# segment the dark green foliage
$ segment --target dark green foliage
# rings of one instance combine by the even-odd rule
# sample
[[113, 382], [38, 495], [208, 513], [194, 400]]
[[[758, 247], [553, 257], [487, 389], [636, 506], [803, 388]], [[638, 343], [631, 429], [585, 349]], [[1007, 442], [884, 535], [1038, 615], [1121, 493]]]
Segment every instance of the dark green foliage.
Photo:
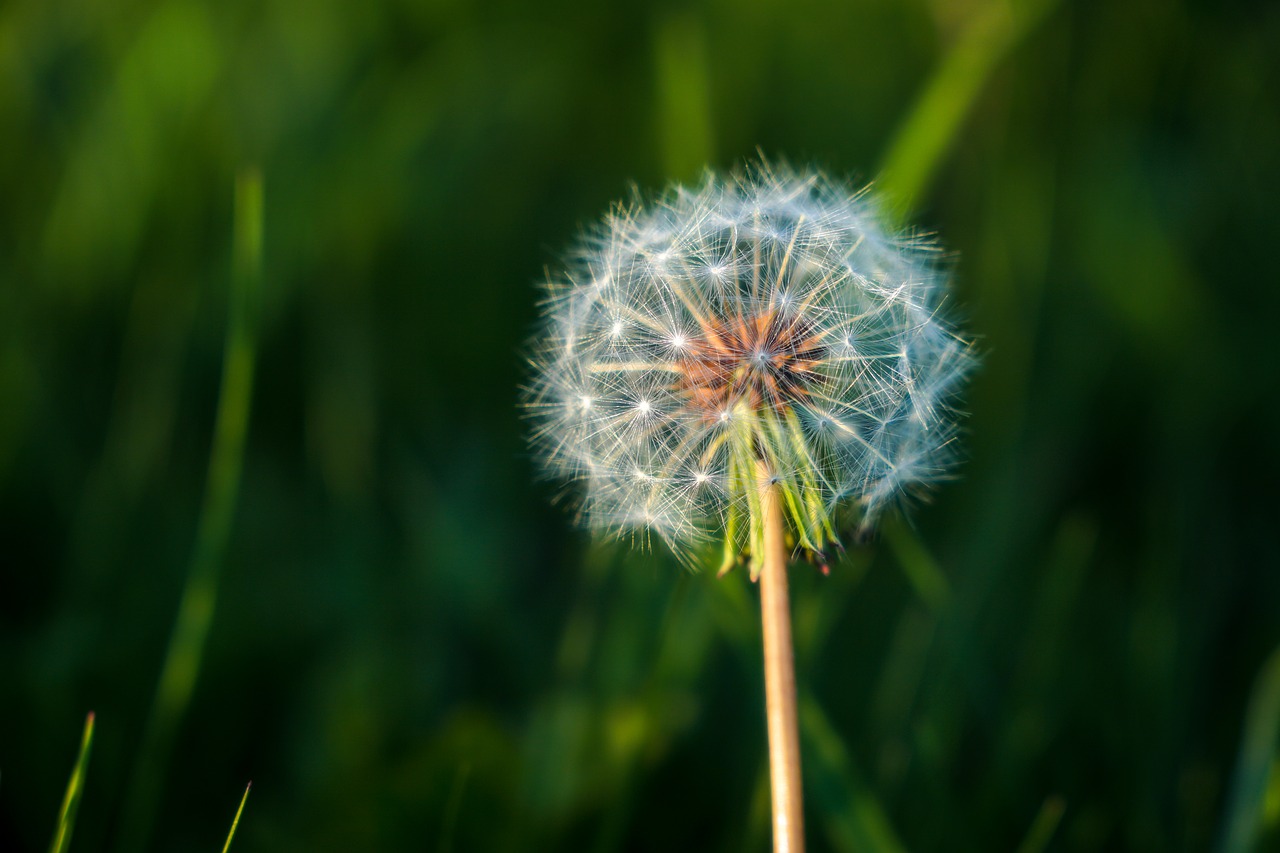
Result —
[[[514, 403], [541, 268], [633, 180], [650, 188], [764, 152], [870, 177], [891, 162], [890, 188], [920, 186], [915, 216], [956, 252], [956, 292], [987, 357], [972, 386], [963, 475], [903, 524], [833, 565], [830, 578], [800, 566], [793, 582], [812, 850], [1129, 850], [1280, 849], [1275, 668], [1263, 666], [1280, 643], [1280, 547], [1274, 534], [1280, 468], [1275, 234], [1280, 226], [1280, 17], [1273, 4], [1037, 3], [1005, 22], [984, 3], [710, 3], [693, 6], [380, 2], [76, 3], [12, 0], [0, 6], [0, 696], [0, 850], [43, 850], [50, 840], [83, 714], [97, 712], [94, 750], [71, 850], [113, 850], [187, 573], [208, 477], [233, 275], [233, 184], [246, 167], [263, 174], [263, 277], [255, 305], [256, 359], [242, 477], [202, 666], [159, 785], [152, 849], [218, 849], [234, 796], [255, 781], [233, 850], [766, 850], [768, 839], [757, 596], [742, 576], [688, 575], [666, 556], [590, 546], [534, 476]], [[943, 107], [898, 133], [937, 68], [981, 78], [955, 127]], [[925, 152], [931, 126], [943, 139], [939, 161], [916, 176], [888, 151], [896, 138]]]

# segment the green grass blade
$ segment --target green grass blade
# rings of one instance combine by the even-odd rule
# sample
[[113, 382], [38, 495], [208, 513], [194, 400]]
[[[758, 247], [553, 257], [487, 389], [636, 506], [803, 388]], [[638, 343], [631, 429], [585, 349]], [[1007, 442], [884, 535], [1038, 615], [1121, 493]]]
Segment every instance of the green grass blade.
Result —
[[437, 848], [438, 853], [452, 853], [463, 799], [470, 777], [472, 766], [470, 762], [464, 762], [459, 768], [452, 785], [445, 806], [441, 831]]
[[134, 774], [124, 807], [118, 849], [125, 851], [145, 850], [150, 833], [172, 742], [189, 704], [195, 686], [215, 608], [219, 581], [239, 491], [253, 383], [256, 348], [252, 310], [261, 281], [263, 195], [261, 175], [255, 171], [246, 171], [237, 178], [233, 230], [233, 269], [222, 377], [205, 495], [190, 567]]
[[712, 100], [705, 34], [700, 20], [691, 13], [670, 15], [659, 23], [655, 38], [655, 53], [658, 117], [663, 164], [668, 178], [684, 180], [695, 179], [713, 157], [713, 124], [710, 105]]
[[1042, 806], [1028, 831], [1027, 835], [1017, 849], [1017, 853], [1042, 853], [1052, 840], [1066, 808], [1065, 802], [1061, 797], [1051, 796], [1045, 800]]
[[884, 536], [897, 561], [921, 600], [932, 614], [937, 615], [944, 610], [950, 598], [950, 587], [947, 578], [929, 551], [900, 519], [890, 519], [884, 526]]
[[69, 846], [85, 781], [93, 739], [95, 716], [93, 712], [89, 712], [86, 718], [79, 753], [67, 786], [58, 819], [57, 827], [49, 849], [51, 853], [65, 853]]
[[805, 780], [806, 792], [818, 806], [830, 841], [835, 849], [852, 853], [904, 853], [906, 848], [896, 834], [885, 810], [873, 790], [858, 777], [842, 739], [813, 696], [808, 694], [801, 697], [799, 712], [801, 733], [805, 750]]
[[222, 849], [222, 853], [228, 853], [234, 836], [238, 827], [245, 804], [251, 788], [252, 783], [250, 781], [246, 786], [232, 823], [229, 833]]
[[1260, 670], [1247, 708], [1240, 748], [1226, 805], [1218, 849], [1224, 853], [1245, 853], [1252, 850], [1266, 822], [1268, 798], [1276, 795], [1273, 791], [1274, 768], [1280, 758], [1280, 647], [1271, 654]]
[[1022, 3], [990, 2], [976, 14], [939, 66], [901, 125], [886, 153], [877, 186], [890, 202], [891, 211], [905, 216], [928, 185], [936, 168], [996, 66], [1056, 4], [1056, 0], [1030, 0]]

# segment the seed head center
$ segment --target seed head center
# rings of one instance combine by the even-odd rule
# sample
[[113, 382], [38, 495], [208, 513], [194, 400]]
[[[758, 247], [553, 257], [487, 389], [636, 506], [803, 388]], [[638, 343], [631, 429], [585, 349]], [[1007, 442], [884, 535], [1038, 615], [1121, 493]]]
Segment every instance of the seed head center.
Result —
[[724, 419], [720, 416], [742, 402], [754, 411], [767, 407], [780, 412], [805, 399], [826, 354], [821, 338], [810, 323], [800, 318], [785, 316], [772, 309], [750, 316], [708, 321], [698, 334], [689, 337], [677, 365], [681, 377], [679, 385], [692, 408], [703, 412], [708, 420]]

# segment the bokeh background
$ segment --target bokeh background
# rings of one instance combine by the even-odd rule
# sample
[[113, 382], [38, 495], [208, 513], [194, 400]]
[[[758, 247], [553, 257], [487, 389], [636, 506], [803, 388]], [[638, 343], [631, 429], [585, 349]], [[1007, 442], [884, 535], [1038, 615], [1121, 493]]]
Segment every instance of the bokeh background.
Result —
[[[956, 301], [987, 356], [970, 392], [964, 476], [824, 576], [800, 565], [794, 583], [810, 846], [815, 850], [1280, 850], [1280, 546], [1278, 542], [1280, 5], [1179, 0], [907, 0], [661, 3], [278, 0], [205, 4], [192, 0], [7, 0], [0, 20], [0, 850], [45, 850], [89, 710], [97, 732], [72, 850], [220, 850], [245, 782], [255, 782], [233, 850], [767, 850], [769, 835], [756, 590], [742, 577], [686, 573], [667, 556], [590, 543], [536, 478], [515, 405], [540, 277], [611, 200], [765, 153], [879, 183], [895, 207], [953, 251]], [[184, 592], [200, 635], [171, 641]], [[170, 692], [156, 687], [171, 653]]]

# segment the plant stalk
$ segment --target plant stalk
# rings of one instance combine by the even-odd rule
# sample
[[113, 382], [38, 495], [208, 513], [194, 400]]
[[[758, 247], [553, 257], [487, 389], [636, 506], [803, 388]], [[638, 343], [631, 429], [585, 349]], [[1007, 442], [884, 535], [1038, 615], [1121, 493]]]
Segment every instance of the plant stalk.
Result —
[[764, 529], [763, 554], [757, 555], [761, 598], [766, 701], [774, 846], [775, 853], [804, 853], [802, 789], [793, 647], [787, 573], [788, 553], [784, 537], [783, 509], [778, 485], [773, 482], [763, 463], [758, 463], [761, 515]]

